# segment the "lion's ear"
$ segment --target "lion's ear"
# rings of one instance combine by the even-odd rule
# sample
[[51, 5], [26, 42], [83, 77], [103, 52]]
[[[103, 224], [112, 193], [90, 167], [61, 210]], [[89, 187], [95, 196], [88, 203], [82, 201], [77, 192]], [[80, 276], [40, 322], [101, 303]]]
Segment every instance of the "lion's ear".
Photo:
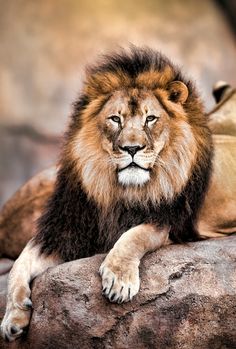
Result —
[[187, 100], [189, 92], [187, 87], [183, 82], [179, 81], [172, 81], [174, 82], [170, 82], [167, 88], [167, 90], [169, 94], [169, 99], [174, 102], [182, 104]]

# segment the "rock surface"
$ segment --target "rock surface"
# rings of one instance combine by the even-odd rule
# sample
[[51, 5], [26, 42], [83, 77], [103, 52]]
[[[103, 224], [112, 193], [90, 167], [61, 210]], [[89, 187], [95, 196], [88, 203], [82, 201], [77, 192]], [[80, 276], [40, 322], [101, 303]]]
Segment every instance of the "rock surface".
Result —
[[158, 349], [231, 349], [236, 348], [236, 236], [183, 245], [174, 245], [166, 247], [145, 257], [141, 264], [141, 290], [132, 302], [124, 305], [110, 304], [101, 294], [101, 285], [99, 276], [97, 271], [104, 256], [99, 256], [66, 263], [48, 271], [36, 279], [33, 285], [33, 300], [34, 310], [27, 336], [10, 345], [6, 345], [5, 348], [30, 348], [35, 349], [76, 348], [85, 349], [89, 348], [124, 349], [129, 348], [143, 349], [147, 348]]
[[211, 129], [214, 134], [225, 134], [229, 135], [236, 136], [236, 89], [229, 86], [225, 93], [225, 95], [222, 99], [215, 107], [211, 112], [210, 115], [210, 120], [209, 125]]
[[[1, 321], [5, 311], [6, 302], [7, 282], [8, 273], [12, 266], [14, 262], [15, 261], [5, 258], [1, 258], [0, 261], [0, 323]], [[3, 342], [3, 341], [0, 336], [0, 349], [7, 348], [7, 344]]]

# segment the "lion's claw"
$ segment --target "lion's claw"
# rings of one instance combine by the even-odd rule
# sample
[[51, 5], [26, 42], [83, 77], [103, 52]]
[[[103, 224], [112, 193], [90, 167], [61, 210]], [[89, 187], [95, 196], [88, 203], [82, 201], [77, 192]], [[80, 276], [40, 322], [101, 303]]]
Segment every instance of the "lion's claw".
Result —
[[[102, 278], [102, 284], [103, 288], [102, 293], [111, 302], [120, 304], [126, 302], [130, 301], [138, 292], [140, 284], [139, 277], [139, 272], [137, 263], [130, 263], [130, 265], [126, 265], [122, 266], [122, 262], [119, 266], [112, 267], [111, 261], [107, 264], [106, 259], [101, 266], [99, 271]], [[112, 269], [117, 271], [113, 273]]]
[[23, 334], [23, 330], [28, 326], [30, 319], [31, 313], [32, 303], [28, 295], [28, 289], [23, 287], [19, 289], [19, 292], [16, 292], [12, 298], [8, 299], [7, 307], [6, 312], [1, 324], [1, 334], [4, 339], [10, 342], [14, 340]]

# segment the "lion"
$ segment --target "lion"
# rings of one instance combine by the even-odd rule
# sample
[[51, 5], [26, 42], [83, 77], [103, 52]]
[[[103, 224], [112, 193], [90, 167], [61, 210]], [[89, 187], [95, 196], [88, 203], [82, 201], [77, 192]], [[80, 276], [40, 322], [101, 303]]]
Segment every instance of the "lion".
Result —
[[99, 269], [102, 281], [102, 293], [112, 302], [121, 303], [130, 301], [138, 293], [140, 285], [139, 272], [139, 264], [145, 254], [170, 243], [179, 243], [199, 240], [200, 236], [197, 229], [197, 219], [208, 188], [212, 171], [213, 145], [211, 132], [208, 126], [208, 119], [196, 89], [191, 81], [184, 77], [180, 69], [161, 53], [148, 49], [132, 47], [103, 57], [99, 63], [88, 68], [82, 91], [74, 106], [74, 110], [65, 136], [63, 149], [60, 158], [55, 186], [44, 211], [37, 224], [37, 233], [28, 243], [15, 263], [9, 275], [7, 308], [0, 328], [5, 339], [11, 341], [20, 336], [24, 328], [29, 324], [32, 304], [30, 297], [30, 281], [48, 268], [64, 262], [86, 257], [99, 253], [108, 253]]
[[[236, 232], [236, 136], [235, 118], [236, 108], [236, 90], [226, 83], [219, 80], [213, 89], [213, 93], [217, 103], [209, 113], [209, 126], [213, 134], [214, 151], [213, 164], [213, 170], [208, 191], [198, 216], [198, 230], [201, 236], [206, 237], [220, 237], [224, 234], [231, 234]], [[52, 166], [36, 175], [20, 188], [6, 203], [0, 212], [0, 256], [16, 259], [22, 251], [26, 244], [35, 234], [35, 223], [42, 213], [43, 208], [48, 199], [52, 194], [55, 183], [57, 170], [57, 166]], [[225, 188], [225, 174], [227, 174], [227, 191]]]

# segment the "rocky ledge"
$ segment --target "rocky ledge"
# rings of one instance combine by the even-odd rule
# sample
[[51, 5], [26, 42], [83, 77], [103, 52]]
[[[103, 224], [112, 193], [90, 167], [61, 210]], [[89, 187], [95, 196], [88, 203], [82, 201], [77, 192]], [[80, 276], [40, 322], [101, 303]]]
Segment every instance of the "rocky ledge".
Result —
[[0, 348], [30, 348], [34, 349], [57, 348], [74, 348], [85, 349], [90, 348], [123, 349], [128, 348], [143, 349], [147, 348], [158, 349], [172, 348], [191, 349], [232, 349], [236, 347], [236, 236], [182, 245], [171, 245], [147, 256], [143, 260], [140, 267], [141, 279], [141, 290], [132, 302], [122, 305], [110, 304], [101, 294], [101, 286], [98, 268], [104, 256], [100, 255], [67, 263], [49, 270], [34, 281], [32, 298], [34, 309], [28, 334], [14, 343], [8, 344], [0, 343]]

